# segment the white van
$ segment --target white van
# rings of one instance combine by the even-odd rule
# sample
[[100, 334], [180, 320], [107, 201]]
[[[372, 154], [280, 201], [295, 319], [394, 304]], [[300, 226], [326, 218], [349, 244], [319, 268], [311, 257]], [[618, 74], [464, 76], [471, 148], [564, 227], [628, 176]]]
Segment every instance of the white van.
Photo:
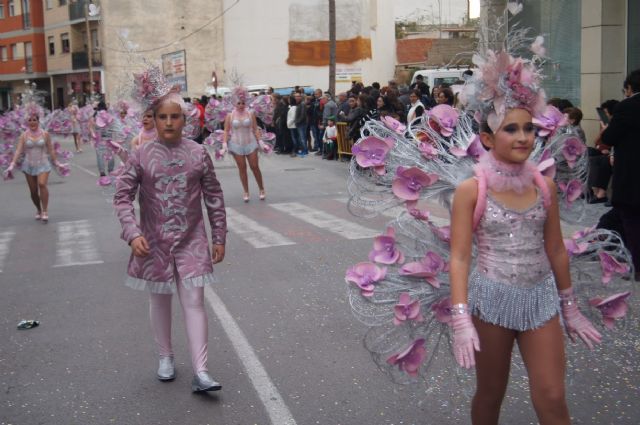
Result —
[[463, 80], [462, 76], [465, 69], [427, 69], [425, 70], [416, 70], [412, 78], [411, 83], [412, 85], [415, 81], [417, 76], [421, 74], [424, 78], [424, 82], [429, 86], [430, 90], [443, 83], [451, 85], [455, 84], [458, 81]]
[[206, 96], [212, 96], [216, 95], [222, 97], [223, 97], [228, 94], [231, 93], [231, 89], [227, 87], [218, 87], [216, 91], [212, 86], [208, 86], [205, 92]]
[[262, 84], [260, 85], [250, 85], [246, 86], [247, 90], [250, 94], [262, 94], [266, 93], [269, 87], [268, 85]]

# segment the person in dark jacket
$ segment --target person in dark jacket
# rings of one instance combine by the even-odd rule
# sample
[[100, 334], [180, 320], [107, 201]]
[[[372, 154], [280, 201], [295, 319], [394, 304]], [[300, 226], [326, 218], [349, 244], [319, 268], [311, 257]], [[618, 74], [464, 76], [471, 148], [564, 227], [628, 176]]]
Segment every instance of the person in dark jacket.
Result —
[[308, 145], [307, 141], [308, 121], [309, 103], [305, 95], [300, 94], [295, 96], [297, 102], [297, 106], [295, 114], [295, 123], [298, 134], [298, 156], [303, 157], [308, 154]]
[[366, 113], [365, 106], [366, 108], [366, 101], [367, 95], [362, 94], [357, 97], [356, 104], [355, 108], [352, 108], [349, 114], [344, 120], [349, 124], [349, 130], [348, 134], [349, 138], [355, 142], [360, 136], [360, 132], [361, 120], [365, 117]]
[[602, 133], [602, 143], [613, 148], [612, 204], [619, 212], [623, 225], [627, 245], [632, 255], [635, 272], [635, 280], [640, 282], [640, 183], [640, 168], [638, 164], [640, 157], [640, 68], [631, 72], [624, 81], [623, 88], [626, 98], [618, 104], [609, 124]]

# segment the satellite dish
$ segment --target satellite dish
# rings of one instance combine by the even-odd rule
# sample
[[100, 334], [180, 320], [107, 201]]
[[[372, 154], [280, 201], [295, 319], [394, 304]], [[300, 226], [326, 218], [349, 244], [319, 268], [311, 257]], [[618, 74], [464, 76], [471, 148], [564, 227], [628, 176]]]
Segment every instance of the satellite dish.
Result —
[[89, 4], [88, 6], [89, 12], [89, 16], [93, 17], [99, 15], [100, 13], [100, 7], [95, 5], [96, 4]]

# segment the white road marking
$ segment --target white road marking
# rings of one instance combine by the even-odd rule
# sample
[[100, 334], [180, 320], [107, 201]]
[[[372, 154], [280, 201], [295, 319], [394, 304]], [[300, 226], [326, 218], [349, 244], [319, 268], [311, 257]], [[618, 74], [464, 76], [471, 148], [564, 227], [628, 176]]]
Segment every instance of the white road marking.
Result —
[[2, 268], [9, 252], [9, 247], [10, 243], [15, 235], [15, 232], [11, 231], [4, 231], [0, 233], [0, 273], [2, 273]]
[[376, 236], [381, 232], [363, 226], [316, 209], [296, 202], [290, 203], [268, 204], [272, 207], [291, 216], [328, 231], [334, 233], [351, 240], [356, 239], [364, 239]]
[[68, 163], [75, 168], [77, 168], [92, 176], [97, 177], [98, 177], [98, 174], [86, 168], [72, 162]]
[[227, 214], [227, 224], [230, 231], [236, 234], [255, 248], [263, 248], [277, 246], [294, 245], [295, 242], [280, 234], [241, 214], [236, 210], [232, 208], [226, 208]]
[[296, 422], [275, 385], [271, 380], [267, 372], [241, 329], [231, 315], [222, 301], [213, 290], [209, 286], [205, 288], [205, 296], [214, 313], [217, 317], [227, 336], [230, 340], [240, 360], [246, 371], [249, 378], [266, 410], [273, 425], [296, 425]]
[[57, 250], [57, 258], [54, 267], [63, 267], [103, 263], [98, 253], [95, 242], [95, 234], [88, 220], [57, 222], [58, 233]]

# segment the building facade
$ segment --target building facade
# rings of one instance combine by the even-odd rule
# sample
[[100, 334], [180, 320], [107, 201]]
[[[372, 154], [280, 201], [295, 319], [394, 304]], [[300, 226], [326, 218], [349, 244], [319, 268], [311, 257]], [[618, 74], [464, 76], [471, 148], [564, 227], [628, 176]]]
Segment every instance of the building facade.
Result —
[[47, 72], [44, 37], [43, 2], [39, 0], [0, 0], [0, 111], [9, 109], [17, 102], [28, 85], [24, 82], [35, 83], [39, 89], [49, 91], [49, 80]]
[[[310, 86], [327, 90], [329, 85], [329, 23], [328, 0], [294, 0], [270, 2], [243, 2], [237, 3], [233, 0], [225, 0], [224, 39], [224, 84], [233, 85], [233, 77], [238, 76], [245, 85], [264, 84], [275, 87]], [[394, 14], [394, 2], [381, 0], [336, 0], [336, 90], [341, 91], [350, 88], [352, 80], [361, 80], [368, 84], [377, 81], [384, 85], [393, 77], [396, 63]]]
[[[101, 42], [102, 38], [100, 20], [100, 15], [91, 16], [89, 10], [90, 0], [44, 0], [45, 39], [48, 71], [51, 82], [51, 89], [52, 107], [61, 109], [75, 99], [84, 104], [90, 96], [92, 89], [89, 76], [89, 54], [92, 58], [93, 90], [98, 93], [102, 91], [104, 76], [104, 68], [102, 62]], [[89, 37], [87, 30], [89, 26]]]
[[107, 72], [105, 78], [105, 92], [107, 101], [112, 102], [116, 99], [128, 96], [128, 87], [131, 81], [131, 74], [142, 67], [143, 59], [151, 63], [162, 64], [166, 77], [183, 87], [182, 95], [200, 97], [211, 83], [212, 74], [215, 69], [221, 72], [224, 60], [223, 27], [223, 0], [192, 0], [174, 1], [110, 0], [101, 2], [101, 13], [105, 28], [105, 43], [102, 47], [102, 56]]

